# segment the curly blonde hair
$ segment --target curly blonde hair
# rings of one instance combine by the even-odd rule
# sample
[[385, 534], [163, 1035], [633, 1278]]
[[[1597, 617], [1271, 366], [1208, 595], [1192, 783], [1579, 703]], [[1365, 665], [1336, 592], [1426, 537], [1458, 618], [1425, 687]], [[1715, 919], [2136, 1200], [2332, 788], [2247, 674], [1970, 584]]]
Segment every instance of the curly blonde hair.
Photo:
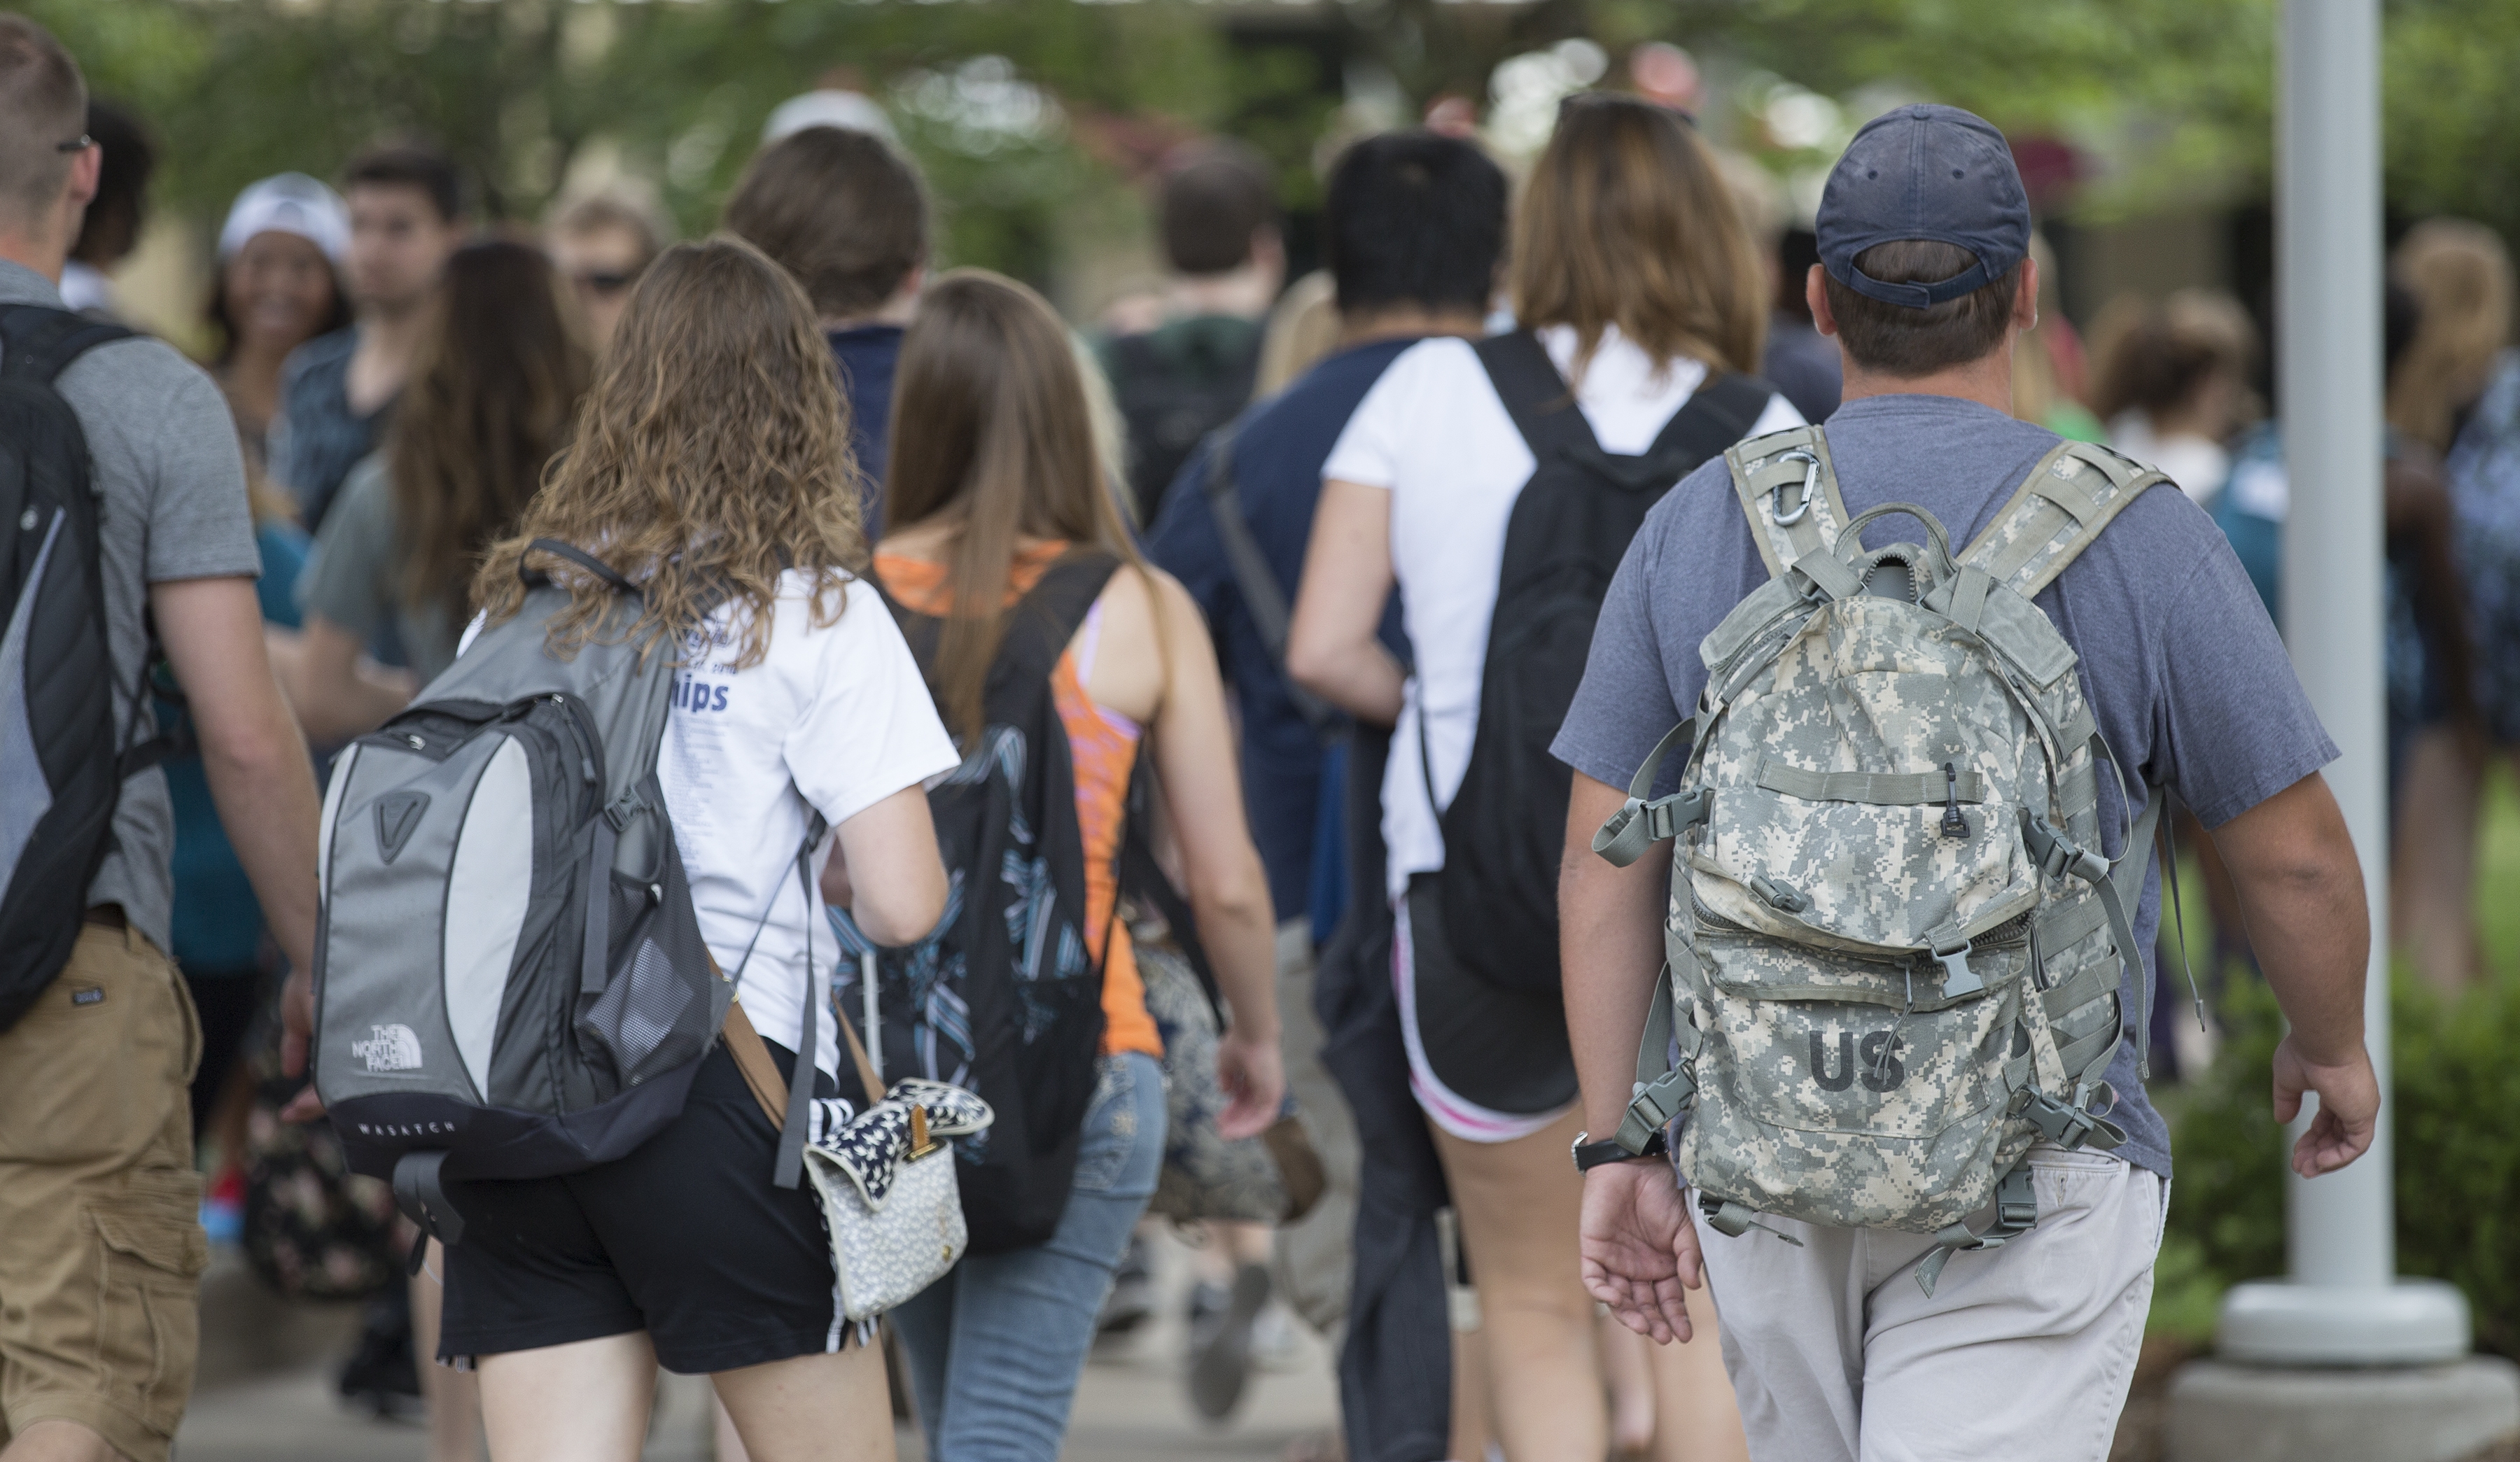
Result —
[[616, 633], [646, 649], [697, 628], [711, 603], [733, 599], [750, 606], [733, 664], [759, 664], [767, 648], [780, 575], [790, 566], [812, 575], [811, 621], [818, 627], [835, 623], [846, 598], [833, 592], [867, 561], [860, 508], [862, 475], [851, 455], [847, 407], [811, 306], [795, 280], [749, 244], [723, 237], [670, 247], [645, 272], [631, 296], [602, 374], [583, 405], [572, 443], [555, 460], [513, 536], [493, 546], [474, 582], [474, 596], [494, 624], [516, 616], [525, 601], [520, 570], [539, 568], [569, 590], [570, 603], [548, 622], [552, 649], [564, 658], [597, 634], [613, 595], [597, 577], [528, 546], [538, 537], [565, 542], [597, 557], [643, 589], [642, 614]]

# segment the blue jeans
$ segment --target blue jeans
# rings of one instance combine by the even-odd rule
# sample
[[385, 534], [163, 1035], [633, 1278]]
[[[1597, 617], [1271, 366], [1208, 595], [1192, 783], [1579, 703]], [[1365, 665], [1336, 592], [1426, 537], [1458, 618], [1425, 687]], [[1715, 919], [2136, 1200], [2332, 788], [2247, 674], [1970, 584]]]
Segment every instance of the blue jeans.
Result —
[[909, 1358], [930, 1462], [1057, 1462], [1075, 1390], [1116, 1267], [1155, 1187], [1163, 1153], [1167, 1111], [1160, 1065], [1148, 1055], [1125, 1053], [1101, 1059], [1097, 1088], [1086, 1117], [1074, 1189], [1054, 1235], [1038, 1247], [968, 1258], [891, 1315]]

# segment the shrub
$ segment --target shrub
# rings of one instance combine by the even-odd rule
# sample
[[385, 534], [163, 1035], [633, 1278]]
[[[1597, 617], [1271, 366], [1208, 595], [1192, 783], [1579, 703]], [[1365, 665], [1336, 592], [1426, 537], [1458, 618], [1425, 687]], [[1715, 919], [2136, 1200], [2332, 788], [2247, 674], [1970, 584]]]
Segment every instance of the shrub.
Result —
[[[2479, 1348], [2520, 1357], [2520, 1130], [2509, 1117], [2520, 1110], [2520, 983], [2490, 979], [2449, 1003], [2402, 974], [2393, 988], [2394, 1092], [2386, 1113], [2394, 1128], [2399, 1272], [2454, 1282], [2472, 1304]], [[2282, 1029], [2275, 1003], [2261, 979], [2233, 971], [2221, 1005], [2227, 1040], [2213, 1069], [2187, 1090], [2175, 1127], [2176, 1168], [2169, 1231], [2200, 1253], [2205, 1267], [2222, 1283], [2282, 1274], [2285, 1266], [2283, 1176], [2289, 1144], [2270, 1111], [2271, 1058]]]

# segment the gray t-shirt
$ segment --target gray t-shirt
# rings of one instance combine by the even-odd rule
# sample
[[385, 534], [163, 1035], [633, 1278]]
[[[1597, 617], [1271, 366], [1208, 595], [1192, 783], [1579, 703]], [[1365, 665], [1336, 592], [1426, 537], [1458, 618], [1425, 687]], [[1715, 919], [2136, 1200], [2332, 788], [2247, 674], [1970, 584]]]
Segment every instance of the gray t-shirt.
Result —
[[[97, 346], [66, 368], [56, 384], [82, 423], [94, 466], [93, 481], [100, 498], [104, 596], [118, 727], [130, 728], [148, 645], [145, 619], [148, 585], [168, 581], [228, 576], [256, 577], [260, 571], [238, 438], [226, 400], [208, 376], [162, 341], [142, 337]], [[162, 950], [169, 950], [174, 817], [163, 772], [152, 768], [125, 782], [112, 820], [112, 846], [89, 890], [90, 904], [118, 904], [129, 921]], [[0, 304], [63, 305], [56, 287], [32, 270], [0, 260]]]
[[[2219, 529], [2182, 492], [2156, 489], [2136, 500], [2036, 601], [2078, 652], [2082, 687], [2127, 779], [2172, 786], [2210, 829], [2321, 768], [2339, 754], [2311, 708], [2262, 604]], [[1721, 458], [1693, 472], [1652, 509], [1609, 588], [1582, 686], [1552, 747], [1562, 761], [1602, 782], [1624, 787], [1658, 738], [1693, 707], [1705, 678], [1697, 646], [1732, 606], [1768, 577]], [[1842, 405], [1825, 427], [1848, 511], [1903, 501], [1936, 513], [1958, 547], [1976, 536], [2058, 439], [2053, 433], [1958, 398], [1896, 394]], [[2121, 1155], [2167, 1177], [2171, 1171], [2168, 1132], [2137, 1080], [2133, 1031], [2138, 999], [2126, 991], [2127, 1036], [2107, 1075], [2122, 1096], [2115, 1117], [2132, 1134]], [[2105, 852], [2117, 855], [2123, 810], [2114, 777], [2099, 777]], [[2137, 916], [2137, 940], [2150, 953], [2161, 914], [2158, 869], [2153, 872]], [[1891, 516], [1866, 529], [1872, 546], [1924, 536], [1912, 519]], [[1677, 789], [1678, 766], [1665, 768], [1663, 792]]]
[[436, 602], [414, 607], [402, 599], [402, 578], [406, 561], [386, 459], [380, 453], [365, 458], [350, 472], [319, 531], [301, 590], [301, 608], [322, 615], [365, 642], [373, 642], [389, 622], [396, 629], [406, 664], [425, 687], [455, 662], [462, 624], [453, 623]]

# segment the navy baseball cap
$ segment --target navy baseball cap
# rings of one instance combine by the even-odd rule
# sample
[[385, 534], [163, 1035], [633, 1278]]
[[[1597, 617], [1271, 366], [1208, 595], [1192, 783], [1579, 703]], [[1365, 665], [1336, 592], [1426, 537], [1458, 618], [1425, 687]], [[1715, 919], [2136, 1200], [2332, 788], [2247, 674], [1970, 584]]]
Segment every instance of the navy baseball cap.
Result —
[[[1942, 105], [1911, 105], [1878, 116], [1859, 131], [1827, 178], [1815, 225], [1820, 257], [1829, 276], [1847, 288], [1881, 302], [1922, 309], [1962, 296], [2010, 272], [2027, 255], [2032, 223], [2026, 194], [2007, 143], [1994, 125], [1963, 110]], [[1958, 276], [1932, 283], [1884, 283], [1858, 270], [1855, 258], [1875, 244], [1897, 241], [1935, 241], [1968, 249], [1977, 262]]]

